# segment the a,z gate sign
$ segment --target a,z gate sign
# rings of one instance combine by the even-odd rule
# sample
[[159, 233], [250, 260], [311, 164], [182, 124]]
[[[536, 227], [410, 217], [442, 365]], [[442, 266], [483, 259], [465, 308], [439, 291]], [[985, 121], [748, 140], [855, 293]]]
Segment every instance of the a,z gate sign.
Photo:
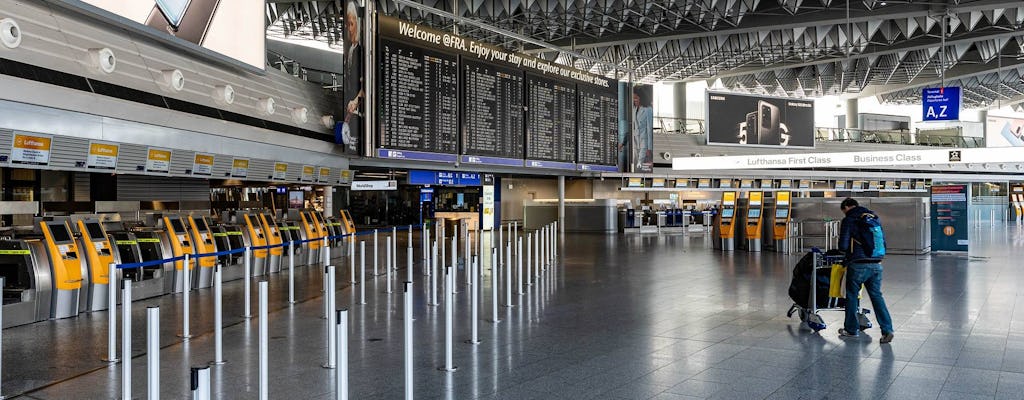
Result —
[[961, 103], [961, 89], [958, 87], [947, 87], [945, 88], [926, 88], [922, 90], [923, 117], [923, 121], [942, 121], [959, 120], [959, 114]]

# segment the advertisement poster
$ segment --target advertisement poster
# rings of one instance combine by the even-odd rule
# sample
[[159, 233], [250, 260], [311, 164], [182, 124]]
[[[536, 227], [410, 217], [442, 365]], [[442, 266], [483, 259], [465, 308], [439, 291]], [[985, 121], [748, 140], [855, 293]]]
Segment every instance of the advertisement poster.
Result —
[[232, 162], [232, 168], [230, 173], [231, 177], [242, 178], [247, 177], [249, 166], [249, 159], [245, 158], [234, 158]]
[[814, 147], [814, 101], [735, 94], [708, 91], [707, 96], [707, 144], [782, 147]]
[[195, 153], [192, 171], [193, 175], [211, 176], [214, 164], [215, 157], [213, 154]]
[[153, 172], [168, 173], [172, 152], [172, 150], [150, 147], [147, 152], [147, 158], [145, 168], [145, 172]]
[[361, 140], [364, 136], [363, 121], [365, 98], [364, 88], [366, 71], [364, 56], [363, 35], [365, 22], [363, 19], [364, 11], [357, 0], [344, 0], [344, 28], [342, 34], [342, 40], [344, 49], [343, 98], [343, 119], [336, 124], [335, 131], [335, 143], [342, 144], [344, 153], [349, 154], [360, 154]]
[[47, 165], [49, 161], [52, 142], [52, 137], [39, 135], [31, 135], [19, 133], [15, 133], [13, 143], [11, 157], [11, 163], [17, 164]]
[[483, 192], [482, 207], [483, 218], [481, 218], [481, 229], [486, 230], [494, 230], [495, 202], [495, 189], [494, 185], [482, 185]]
[[653, 85], [634, 85], [632, 99], [633, 108], [632, 119], [632, 141], [631, 145], [632, 151], [631, 163], [633, 172], [653, 172], [653, 146], [654, 142], [653, 131], [654, 116], [653, 111]]
[[115, 170], [119, 151], [119, 144], [90, 141], [89, 152], [87, 158], [86, 167], [92, 169], [100, 169]]
[[309, 182], [313, 181], [315, 170], [314, 166], [305, 165], [303, 166], [301, 175], [299, 180], [305, 182]]
[[958, 184], [954, 185], [932, 185], [930, 203], [932, 220], [931, 225], [931, 245], [932, 251], [944, 251], [967, 252], [969, 247], [969, 212], [970, 186], [966, 184]]
[[287, 176], [288, 168], [288, 163], [283, 163], [279, 162], [275, 163], [273, 177], [272, 179], [279, 180], [285, 180]]
[[988, 115], [986, 119], [985, 130], [985, 142], [986, 147], [1020, 147], [1024, 146], [1024, 118], [1018, 118]]

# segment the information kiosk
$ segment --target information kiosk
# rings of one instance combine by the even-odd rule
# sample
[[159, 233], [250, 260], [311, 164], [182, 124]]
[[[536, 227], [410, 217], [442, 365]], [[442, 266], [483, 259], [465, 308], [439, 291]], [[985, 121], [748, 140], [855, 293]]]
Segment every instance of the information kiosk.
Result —
[[[186, 254], [195, 254], [193, 244], [189, 236], [188, 231], [182, 219], [176, 215], [163, 215], [163, 220], [167, 238], [169, 241], [172, 257], [180, 257]], [[190, 258], [188, 267], [190, 270], [190, 282], [184, 282], [184, 269], [186, 266], [184, 260], [175, 261], [175, 263], [172, 293], [177, 293], [183, 291], [185, 287], [194, 288], [197, 277], [196, 269], [194, 268], [195, 262]]]
[[[114, 249], [115, 262], [119, 264], [128, 264], [149, 261], [164, 259], [159, 239], [143, 234], [145, 240], [150, 240], [142, 244], [135, 233], [122, 231], [110, 233], [113, 240], [112, 244]], [[133, 282], [132, 291], [133, 297], [139, 299], [159, 296], [165, 293], [164, 275], [165, 277], [164, 264], [144, 267], [124, 269], [120, 269], [121, 279]], [[142, 248], [146, 249], [145, 253]]]
[[[263, 228], [268, 246], [276, 246], [283, 243], [280, 230], [272, 215], [268, 212], [264, 212], [257, 215]], [[266, 270], [270, 273], [280, 272], [282, 259], [285, 250], [279, 246], [268, 249], [267, 267]]]
[[98, 311], [107, 309], [109, 276], [109, 264], [114, 262], [113, 250], [105, 231], [98, 220], [93, 219], [77, 220], [78, 230], [81, 236], [80, 247], [85, 257], [87, 268], [83, 270], [83, 291], [80, 297], [80, 311], [85, 312]]
[[736, 230], [735, 223], [736, 197], [737, 193], [733, 191], [727, 191], [722, 194], [721, 212], [719, 218], [719, 234], [720, 246], [723, 251], [735, 251], [735, 234]]
[[43, 244], [37, 240], [0, 240], [0, 276], [4, 277], [3, 298], [3, 328], [27, 324], [50, 319], [53, 286], [50, 273], [50, 267]]
[[[248, 213], [243, 215], [245, 226], [244, 232], [246, 233], [247, 241], [247, 245], [255, 247], [262, 247], [267, 245], [267, 240], [262, 226], [257, 215]], [[258, 276], [266, 274], [267, 258], [269, 254], [268, 249], [263, 249], [255, 249], [251, 251], [252, 259], [251, 264], [252, 270], [252, 276]]]
[[779, 191], [775, 193], [775, 211], [772, 232], [772, 239], [774, 242], [774, 248], [779, 252], [787, 252], [790, 246], [789, 239], [789, 225], [791, 218], [791, 192], [787, 191]]
[[[206, 217], [190, 215], [186, 217], [197, 254], [216, 253], [216, 245], [214, 241], [213, 233], [209, 228]], [[209, 256], [207, 257], [199, 257], [198, 262], [199, 266], [195, 282], [197, 288], [203, 288], [212, 287], [213, 283], [213, 269], [217, 262], [216, 256]]]
[[51, 267], [51, 274], [53, 281], [53, 293], [50, 314], [51, 318], [57, 319], [77, 316], [79, 312], [79, 300], [82, 287], [82, 268], [79, 250], [66, 223], [62, 221], [40, 221], [41, 228]]
[[746, 249], [751, 252], [760, 252], [762, 248], [762, 222], [763, 200], [763, 192], [757, 191], [751, 191], [748, 196], [748, 206], [746, 212], [744, 237], [746, 241]]

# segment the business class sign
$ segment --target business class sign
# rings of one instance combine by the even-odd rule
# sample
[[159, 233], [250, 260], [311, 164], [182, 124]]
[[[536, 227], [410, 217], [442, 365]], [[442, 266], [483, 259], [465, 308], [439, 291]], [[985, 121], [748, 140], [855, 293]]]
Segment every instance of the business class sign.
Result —
[[758, 169], [772, 169], [845, 167], [900, 166], [928, 164], [1003, 163], [1017, 163], [1024, 162], [1024, 151], [1012, 148], [973, 148], [963, 149], [888, 151], [784, 154], [710, 157], [695, 157], [673, 158], [673, 170]]

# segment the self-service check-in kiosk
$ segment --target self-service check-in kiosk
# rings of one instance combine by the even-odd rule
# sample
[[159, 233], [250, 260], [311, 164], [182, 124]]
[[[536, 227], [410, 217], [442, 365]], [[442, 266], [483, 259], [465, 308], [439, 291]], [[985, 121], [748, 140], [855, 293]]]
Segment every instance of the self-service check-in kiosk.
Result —
[[83, 265], [83, 276], [82, 291], [80, 297], [80, 311], [87, 312], [103, 310], [107, 309], [109, 276], [109, 264], [115, 261], [111, 244], [105, 231], [97, 219], [77, 220], [77, 226], [81, 236], [80, 247], [86, 261]]
[[762, 248], [761, 244], [762, 238], [762, 226], [763, 202], [763, 192], [757, 191], [749, 192], [744, 226], [744, 238], [746, 241], [746, 249], [751, 252], [760, 252]]
[[317, 223], [312, 214], [306, 211], [299, 211], [302, 228], [303, 240], [313, 240], [306, 243], [307, 255], [306, 265], [314, 265], [320, 263], [320, 250], [322, 241], [320, 240], [323, 236]]
[[[115, 262], [119, 264], [130, 264], [164, 259], [161, 243], [155, 232], [148, 232], [137, 238], [136, 233], [122, 231], [110, 233], [114, 250]], [[163, 263], [157, 265], [135, 268], [120, 269], [121, 279], [133, 282], [132, 288], [133, 298], [139, 299], [160, 296], [166, 293], [164, 278], [167, 274]]]
[[785, 252], [789, 247], [789, 225], [791, 218], [791, 192], [787, 191], [780, 191], [775, 193], [775, 205], [773, 222], [772, 227], [772, 238], [776, 251]]
[[720, 249], [724, 251], [735, 251], [736, 217], [736, 198], [737, 192], [729, 191], [722, 194], [722, 198], [721, 211], [719, 215], [718, 232], [718, 237], [720, 244]]
[[[281, 232], [271, 213], [264, 212], [259, 214], [258, 217], [263, 228], [268, 246], [276, 246], [283, 243]], [[284, 254], [284, 249], [279, 246], [268, 249], [267, 270], [270, 273], [280, 272], [282, 257]]]
[[3, 294], [3, 328], [27, 324], [50, 319], [53, 288], [49, 261], [44, 243], [38, 240], [0, 240], [0, 276], [4, 277]]
[[[132, 231], [136, 238], [142, 258], [142, 262], [166, 259], [171, 257], [173, 253], [171, 240], [163, 229], [146, 228], [144, 229], [136, 229]], [[176, 264], [172, 262], [167, 262], [159, 266], [162, 272], [162, 276], [160, 279], [163, 283], [163, 294], [175, 293]], [[145, 273], [145, 267], [142, 272]]]
[[[226, 251], [240, 249], [246, 247], [244, 231], [241, 226], [226, 224], [214, 227], [213, 226], [215, 242], [219, 251]], [[222, 270], [222, 276], [224, 281], [231, 280], [241, 279], [245, 277], [244, 264], [244, 253], [240, 253], [220, 256], [220, 261], [224, 267]]]
[[[255, 247], [262, 247], [267, 245], [267, 240], [262, 226], [257, 215], [253, 214], [243, 214], [245, 226], [244, 231], [247, 239], [247, 245]], [[267, 259], [269, 254], [268, 249], [263, 249], [255, 249], [251, 251], [252, 261], [251, 260], [252, 270], [252, 276], [258, 276], [266, 274]]]
[[[170, 243], [171, 252], [173, 257], [180, 257], [186, 254], [195, 254], [193, 243], [183, 220], [178, 215], [164, 215], [163, 219], [166, 235]], [[185, 277], [184, 268], [187, 268], [184, 260], [174, 261], [174, 285], [172, 291], [174, 293], [181, 292], [185, 287], [194, 288], [198, 278], [194, 260], [190, 257], [187, 267], [190, 271], [190, 282], [184, 282]]]
[[354, 222], [348, 210], [341, 210], [341, 218], [343, 225], [344, 230], [343, 234], [352, 234], [356, 232]]
[[46, 249], [49, 256], [49, 261], [53, 283], [53, 290], [50, 317], [56, 319], [78, 316], [79, 311], [79, 304], [83, 278], [82, 273], [81, 254], [75, 241], [65, 222], [61, 221], [40, 221]]
[[[282, 236], [282, 241], [287, 242], [292, 242], [301, 240], [300, 228], [297, 223], [282, 220], [278, 223]], [[290, 247], [296, 260], [296, 265], [300, 265], [303, 259], [301, 255], [305, 255], [302, 244], [295, 244]], [[290, 246], [284, 246], [284, 257], [288, 256], [287, 252]], [[282, 265], [288, 261], [286, 260], [282, 259]]]
[[[1014, 213], [1013, 217], [1016, 222], [1020, 223], [1022, 220], [1022, 216], [1024, 216], [1024, 194], [1020, 193], [1011, 193], [1011, 202], [1010, 206]], [[1021, 190], [1021, 187], [1013, 187], [1012, 190]]]
[[[191, 216], [184, 217], [187, 222], [193, 241], [195, 250], [197, 254], [204, 254], [213, 253], [217, 250], [213, 235], [206, 220], [205, 216]], [[198, 257], [198, 263], [199, 267], [196, 273], [197, 276], [195, 280], [196, 287], [201, 288], [213, 287], [213, 269], [217, 262], [217, 258], [214, 256], [207, 257]]]

